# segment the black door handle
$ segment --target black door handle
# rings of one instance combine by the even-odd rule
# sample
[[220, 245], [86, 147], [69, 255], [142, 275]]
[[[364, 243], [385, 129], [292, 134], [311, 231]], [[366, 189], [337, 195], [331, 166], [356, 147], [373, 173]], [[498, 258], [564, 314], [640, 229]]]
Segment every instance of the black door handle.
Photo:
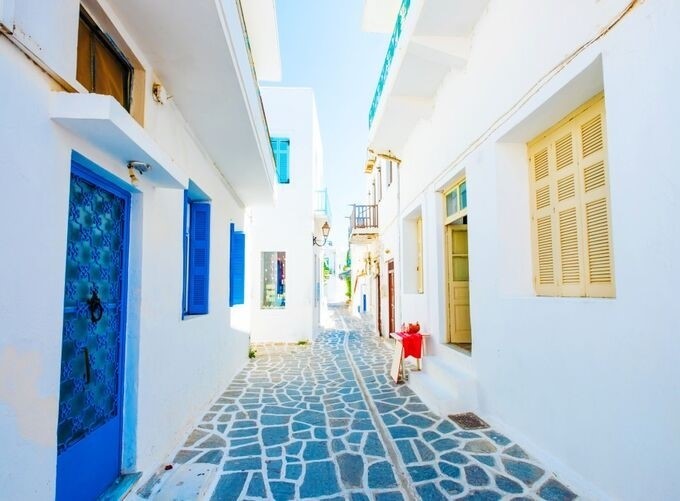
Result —
[[91, 372], [90, 361], [89, 352], [88, 348], [84, 348], [83, 355], [84, 353], [85, 367], [85, 384], [89, 384], [91, 377]]
[[87, 302], [90, 313], [91, 322], [95, 324], [102, 319], [104, 310], [100, 298], [99, 299], [97, 288], [93, 286], [92, 289], [92, 296]]

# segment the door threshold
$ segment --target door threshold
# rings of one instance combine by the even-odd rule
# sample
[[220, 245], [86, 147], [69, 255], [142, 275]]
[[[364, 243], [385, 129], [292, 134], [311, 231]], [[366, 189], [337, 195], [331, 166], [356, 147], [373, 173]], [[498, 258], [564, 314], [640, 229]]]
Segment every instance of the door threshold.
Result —
[[126, 497], [131, 491], [142, 475], [141, 471], [135, 473], [125, 474], [121, 474], [98, 499], [101, 501], [119, 501]]
[[471, 343], [448, 343], [444, 346], [446, 346], [458, 352], [471, 357], [472, 347]]

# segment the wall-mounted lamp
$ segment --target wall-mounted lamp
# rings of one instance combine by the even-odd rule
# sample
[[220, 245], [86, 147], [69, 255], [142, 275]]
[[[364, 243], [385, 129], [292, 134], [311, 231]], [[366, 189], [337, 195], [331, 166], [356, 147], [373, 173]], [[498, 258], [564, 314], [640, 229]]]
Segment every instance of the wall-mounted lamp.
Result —
[[138, 161], [129, 161], [127, 165], [129, 176], [132, 184], [136, 184], [138, 181], [138, 179], [134, 172], [135, 170], [141, 175], [150, 170], [151, 166], [147, 163], [142, 162]]
[[313, 245], [320, 246], [318, 247], [322, 247], [326, 244], [330, 231], [330, 227], [327, 221], [322, 225], [323, 242], [318, 244], [316, 235], [313, 236]]

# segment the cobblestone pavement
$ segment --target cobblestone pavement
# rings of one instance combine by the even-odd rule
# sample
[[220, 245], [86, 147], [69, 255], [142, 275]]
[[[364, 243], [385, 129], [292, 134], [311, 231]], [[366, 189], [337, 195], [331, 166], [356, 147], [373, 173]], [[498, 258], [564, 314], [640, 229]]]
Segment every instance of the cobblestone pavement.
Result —
[[491, 429], [471, 432], [462, 430], [448, 419], [438, 417], [405, 385], [394, 385], [388, 374], [393, 345], [372, 332], [370, 326], [339, 308], [334, 311], [335, 328], [326, 329], [312, 345], [260, 346], [256, 357], [234, 380], [210, 408], [175, 455], [170, 471], [161, 470], [136, 492], [137, 499], [189, 499], [198, 497], [215, 500], [308, 498], [342, 500], [463, 499], [479, 501], [541, 499], [556, 501], [576, 499], [574, 494], [507, 437]]

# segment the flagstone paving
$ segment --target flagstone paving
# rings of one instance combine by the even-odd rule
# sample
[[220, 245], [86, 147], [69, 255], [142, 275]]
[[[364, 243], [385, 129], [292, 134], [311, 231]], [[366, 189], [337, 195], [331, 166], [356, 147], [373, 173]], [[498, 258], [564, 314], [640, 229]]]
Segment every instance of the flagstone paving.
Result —
[[466, 431], [432, 413], [406, 385], [394, 385], [388, 374], [393, 344], [376, 336], [367, 323], [339, 308], [334, 311], [335, 328], [325, 330], [312, 345], [270, 345], [258, 347], [257, 357], [239, 374], [205, 414], [175, 456], [168, 471], [162, 469], [134, 494], [139, 498], [188, 499], [186, 482], [169, 483], [172, 473], [198, 472], [196, 478], [204, 475], [206, 485], [199, 485], [194, 496], [215, 500], [260, 499], [317, 499], [342, 500], [463, 499], [480, 501], [542, 499], [549, 501], [569, 501], [577, 497], [509, 438], [494, 430]]

